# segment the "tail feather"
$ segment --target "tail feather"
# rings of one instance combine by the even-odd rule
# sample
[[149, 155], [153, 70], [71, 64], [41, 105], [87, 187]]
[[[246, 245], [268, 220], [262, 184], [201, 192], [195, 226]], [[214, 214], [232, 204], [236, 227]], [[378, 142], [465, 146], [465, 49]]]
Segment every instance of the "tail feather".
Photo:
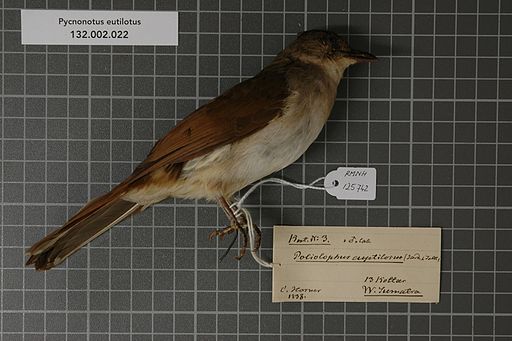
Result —
[[35, 244], [27, 251], [28, 258], [26, 265], [34, 264], [36, 270], [47, 270], [62, 263], [69, 256], [116, 224], [142, 209], [142, 205], [121, 199], [116, 195], [111, 192], [90, 202], [64, 225]]

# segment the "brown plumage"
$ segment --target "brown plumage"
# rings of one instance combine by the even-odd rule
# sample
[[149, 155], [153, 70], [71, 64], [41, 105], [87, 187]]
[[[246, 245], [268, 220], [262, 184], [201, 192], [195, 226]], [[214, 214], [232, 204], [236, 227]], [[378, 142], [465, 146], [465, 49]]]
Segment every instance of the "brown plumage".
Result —
[[351, 50], [345, 41], [332, 32], [322, 31], [309, 31], [300, 35], [298, 39], [280, 53], [273, 62], [254, 77], [239, 84], [190, 114], [157, 142], [144, 161], [135, 169], [131, 175], [108, 193], [91, 201], [59, 228], [29, 248], [27, 265], [33, 264], [37, 270], [47, 270], [61, 263], [69, 256], [114, 225], [150, 205], [169, 197], [217, 200], [225, 210], [234, 228], [240, 228], [240, 222], [235, 219], [228, 205], [229, 199], [238, 191], [253, 182], [283, 168], [297, 159], [315, 139], [327, 119], [335, 99], [336, 89], [345, 69], [352, 64], [375, 59], [372, 55]]

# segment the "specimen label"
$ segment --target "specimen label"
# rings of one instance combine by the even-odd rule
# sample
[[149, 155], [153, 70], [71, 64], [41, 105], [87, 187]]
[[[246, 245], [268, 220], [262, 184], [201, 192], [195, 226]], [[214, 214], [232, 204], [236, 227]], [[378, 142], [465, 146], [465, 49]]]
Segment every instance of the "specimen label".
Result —
[[404, 302], [412, 302], [435, 303], [439, 302], [441, 251], [441, 229], [420, 227], [416, 228], [390, 227], [332, 227], [274, 226], [273, 262], [273, 281], [272, 302], [300, 301]]
[[170, 11], [107, 11], [73, 10], [21, 10], [21, 18], [22, 44], [55, 45], [178, 45], [178, 13]]
[[325, 190], [331, 195], [341, 200], [374, 200], [376, 196], [376, 168], [371, 168], [340, 167], [335, 170], [327, 174], [324, 181]]

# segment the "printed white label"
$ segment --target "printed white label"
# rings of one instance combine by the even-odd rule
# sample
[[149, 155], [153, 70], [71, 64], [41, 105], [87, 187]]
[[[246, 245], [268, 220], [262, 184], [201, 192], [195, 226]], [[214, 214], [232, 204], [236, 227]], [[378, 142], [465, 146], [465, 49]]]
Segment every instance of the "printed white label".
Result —
[[324, 181], [324, 187], [329, 194], [341, 200], [375, 200], [376, 196], [376, 168], [371, 168], [340, 167], [333, 171], [327, 174]]
[[92, 11], [70, 10], [21, 10], [21, 20], [22, 44], [67, 45], [178, 45], [178, 12], [124, 11]]
[[273, 244], [273, 279], [272, 302], [295, 301], [346, 301], [369, 302], [439, 302], [441, 251], [441, 228], [340, 227], [275, 226]]

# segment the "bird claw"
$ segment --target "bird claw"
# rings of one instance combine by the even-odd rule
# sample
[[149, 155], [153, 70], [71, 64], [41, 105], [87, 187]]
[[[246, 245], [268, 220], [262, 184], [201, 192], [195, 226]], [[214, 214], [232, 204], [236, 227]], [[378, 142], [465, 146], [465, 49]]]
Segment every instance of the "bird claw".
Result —
[[255, 244], [253, 250], [255, 252], [257, 252], [261, 246], [261, 239], [262, 233], [260, 228], [255, 224], [253, 224], [253, 227], [256, 232], [256, 237]]
[[[243, 238], [243, 242], [239, 251], [239, 255], [234, 257], [236, 260], [241, 260], [246, 253], [247, 246], [248, 242], [248, 239], [246, 230], [238, 225], [233, 224], [222, 229], [217, 229], [213, 231], [208, 235], [210, 240], [216, 237], [223, 240], [225, 236], [235, 232], [241, 231]], [[236, 235], [231, 243], [228, 247], [227, 251], [219, 258], [223, 260], [234, 244], [237, 237]]]
[[208, 237], [210, 240], [216, 237], [223, 240], [226, 235], [236, 232], [236, 235], [228, 247], [225, 253], [220, 258], [220, 262], [224, 259], [233, 246], [238, 236], [238, 231], [241, 231], [243, 238], [242, 244], [240, 248], [239, 255], [234, 258], [240, 261], [246, 253], [249, 238], [247, 229], [254, 228], [257, 235], [256, 242], [252, 251], [256, 251], [260, 248], [261, 242], [261, 230], [255, 225], [249, 226], [245, 215], [235, 206], [230, 204], [221, 196], [218, 201], [220, 206], [223, 208], [231, 223], [230, 225], [222, 229], [216, 229], [210, 233]]
[[[235, 232], [241, 231], [243, 237], [243, 241], [238, 255], [233, 258], [240, 260], [245, 256], [248, 245], [248, 240], [247, 228], [248, 228], [246, 220], [242, 217], [243, 218], [232, 224], [221, 229], [216, 229], [209, 234], [208, 238], [211, 240], [216, 237], [223, 240], [225, 236]], [[261, 244], [261, 230], [256, 225], [252, 225], [257, 234], [256, 243], [253, 250], [256, 251], [260, 248]], [[221, 258], [222, 260], [231, 248], [234, 242], [228, 247], [227, 252]]]
[[223, 240], [225, 236], [237, 231], [238, 227], [237, 226], [229, 225], [231, 226], [227, 226], [222, 229], [216, 229], [210, 233], [208, 237], [210, 241], [216, 237], [221, 238], [219, 239]]
[[239, 251], [239, 255], [234, 257], [235, 259], [239, 261], [243, 258], [246, 253], [247, 246], [248, 242], [247, 232], [243, 229], [245, 228], [241, 228], [240, 231], [241, 231], [243, 236], [243, 240], [242, 245]]

